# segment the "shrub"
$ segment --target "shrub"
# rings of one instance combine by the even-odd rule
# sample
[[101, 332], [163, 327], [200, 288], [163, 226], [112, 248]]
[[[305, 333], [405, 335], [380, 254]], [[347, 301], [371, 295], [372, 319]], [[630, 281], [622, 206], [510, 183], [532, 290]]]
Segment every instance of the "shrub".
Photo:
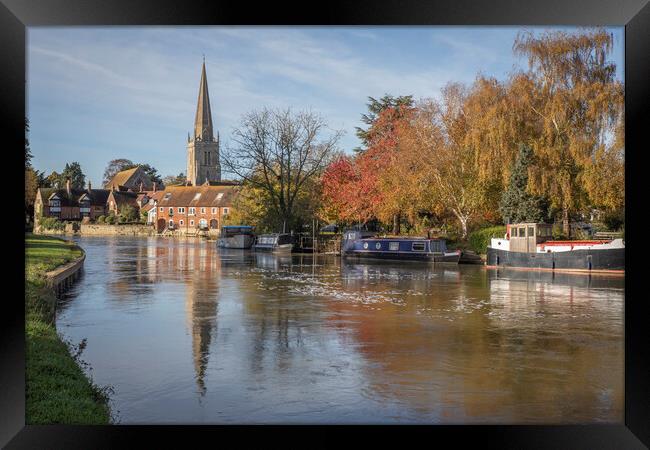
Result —
[[105, 219], [105, 223], [110, 224], [115, 224], [116, 220], [116, 216], [111, 212]]
[[478, 254], [485, 254], [491, 238], [502, 238], [506, 232], [506, 226], [494, 226], [492, 227], [484, 228], [470, 233], [469, 238], [469, 247]]
[[103, 215], [101, 215], [96, 218], [96, 223], [100, 224], [104, 224], [106, 220], [106, 217]]
[[65, 223], [59, 220], [55, 217], [42, 217], [39, 223], [41, 227], [47, 230], [52, 230], [63, 231], [65, 228]]
[[120, 208], [119, 217], [119, 223], [136, 222], [139, 218], [138, 213], [134, 207], [130, 205], [124, 205]]

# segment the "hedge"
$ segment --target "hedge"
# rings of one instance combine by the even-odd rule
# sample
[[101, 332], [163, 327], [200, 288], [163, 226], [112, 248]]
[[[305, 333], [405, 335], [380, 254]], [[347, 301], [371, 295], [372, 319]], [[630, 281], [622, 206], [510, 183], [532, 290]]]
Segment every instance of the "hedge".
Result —
[[485, 254], [491, 238], [503, 238], [506, 232], [506, 226], [492, 226], [494, 227], [484, 228], [470, 233], [469, 238], [469, 242], [470, 248], [478, 254]]

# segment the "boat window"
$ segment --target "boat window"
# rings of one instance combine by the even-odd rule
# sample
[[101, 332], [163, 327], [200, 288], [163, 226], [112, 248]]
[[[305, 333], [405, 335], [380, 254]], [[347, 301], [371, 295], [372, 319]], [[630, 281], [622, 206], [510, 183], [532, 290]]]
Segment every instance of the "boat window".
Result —
[[525, 227], [520, 227], [519, 229], [518, 236], [520, 237], [524, 237], [526, 236], [525, 231]]
[[529, 226], [528, 229], [528, 237], [534, 237], [534, 228], [533, 226]]
[[363, 248], [366, 249], [368, 249], [368, 243], [366, 242], [363, 243]]
[[389, 250], [392, 251], [398, 251], [399, 249], [399, 242], [390, 242], [389, 245]]
[[434, 253], [439, 253], [440, 251], [440, 241], [430, 241], [430, 251]]
[[424, 251], [425, 249], [425, 243], [423, 242], [413, 242], [412, 245], [412, 250], [415, 251]]

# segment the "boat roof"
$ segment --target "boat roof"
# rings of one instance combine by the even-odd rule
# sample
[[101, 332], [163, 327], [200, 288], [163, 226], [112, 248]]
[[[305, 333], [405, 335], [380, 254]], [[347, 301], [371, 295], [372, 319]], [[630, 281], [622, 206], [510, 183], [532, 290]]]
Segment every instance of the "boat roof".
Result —
[[236, 228], [240, 229], [243, 228], [248, 229], [250, 229], [254, 228], [252, 226], [244, 225], [228, 225], [226, 226], [221, 227], [224, 228]]

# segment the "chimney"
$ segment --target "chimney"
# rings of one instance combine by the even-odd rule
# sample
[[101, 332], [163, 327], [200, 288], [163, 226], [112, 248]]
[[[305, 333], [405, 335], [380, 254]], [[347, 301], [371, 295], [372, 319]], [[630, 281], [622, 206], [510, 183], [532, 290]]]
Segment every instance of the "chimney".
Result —
[[69, 196], [70, 194], [71, 196], [71, 179], [72, 178], [68, 177], [66, 179], [66, 190]]
[[143, 192], [144, 190], [144, 185], [142, 181], [140, 183], [140, 191], [138, 192]]
[[88, 184], [88, 192], [91, 192], [92, 190], [91, 182], [89, 179]]
[[156, 192], [157, 187], [157, 183], [155, 182], [153, 182], [153, 192]]

